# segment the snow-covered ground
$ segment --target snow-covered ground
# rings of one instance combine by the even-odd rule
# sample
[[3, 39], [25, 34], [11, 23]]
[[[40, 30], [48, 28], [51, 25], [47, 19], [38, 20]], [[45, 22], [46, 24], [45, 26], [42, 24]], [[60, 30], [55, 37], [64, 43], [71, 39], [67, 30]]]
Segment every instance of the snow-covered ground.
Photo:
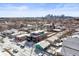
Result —
[[[17, 43], [13, 41], [14, 39], [11, 39], [7, 37], [3, 38], [4, 43], [0, 43], [0, 54], [2, 56], [2, 55], [5, 56], [6, 55], [7, 56], [7, 55], [10, 56], [10, 54], [4, 50], [5, 48], [8, 49], [14, 56], [38, 56], [38, 55], [42, 55], [42, 53], [39, 53], [38, 54], [35, 51], [34, 43], [32, 42], [23, 41], [23, 42]], [[16, 53], [13, 52], [13, 50], [18, 50], [18, 52]], [[21, 48], [21, 45], [23, 46], [24, 45], [26, 46], [24, 48]], [[4, 52], [3, 51], [4, 51]], [[40, 51], [39, 52], [40, 52]], [[5, 53], [4, 53], [5, 52]]]

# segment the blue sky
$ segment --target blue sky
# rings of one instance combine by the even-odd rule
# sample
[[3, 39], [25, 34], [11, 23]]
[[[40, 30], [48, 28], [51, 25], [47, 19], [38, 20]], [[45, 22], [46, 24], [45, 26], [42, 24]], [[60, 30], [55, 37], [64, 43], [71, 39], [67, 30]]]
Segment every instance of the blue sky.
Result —
[[67, 16], [74, 16], [79, 17], [79, 4], [77, 3], [64, 3], [66, 4], [62, 3], [0, 3], [0, 17], [37, 17], [44, 16], [48, 14], [58, 15], [62, 15], [63, 14]]

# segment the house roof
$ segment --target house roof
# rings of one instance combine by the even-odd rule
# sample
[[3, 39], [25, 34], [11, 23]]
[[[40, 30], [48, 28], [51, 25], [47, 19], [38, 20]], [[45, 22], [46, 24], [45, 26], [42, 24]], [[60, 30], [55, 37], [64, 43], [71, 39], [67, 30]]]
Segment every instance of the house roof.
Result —
[[42, 41], [36, 44], [36, 46], [39, 46], [43, 49], [49, 46], [51, 44], [47, 41], [45, 40], [43, 41]]
[[43, 30], [40, 30], [31, 32], [32, 33], [36, 33], [43, 32]]
[[79, 38], [75, 37], [73, 38], [66, 38], [68, 39], [63, 41], [63, 46], [66, 47], [77, 50], [79, 50]]
[[20, 34], [22, 35], [17, 35], [17, 37], [19, 37], [30, 36], [30, 34]]

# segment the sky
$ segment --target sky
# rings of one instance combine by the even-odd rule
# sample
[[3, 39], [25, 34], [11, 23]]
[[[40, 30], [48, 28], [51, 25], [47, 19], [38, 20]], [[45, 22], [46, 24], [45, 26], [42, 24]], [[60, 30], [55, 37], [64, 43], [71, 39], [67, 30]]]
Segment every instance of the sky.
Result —
[[0, 3], [0, 17], [39, 17], [44, 16], [48, 14], [57, 15], [63, 15], [64, 14], [66, 16], [70, 16], [79, 17], [79, 3]]

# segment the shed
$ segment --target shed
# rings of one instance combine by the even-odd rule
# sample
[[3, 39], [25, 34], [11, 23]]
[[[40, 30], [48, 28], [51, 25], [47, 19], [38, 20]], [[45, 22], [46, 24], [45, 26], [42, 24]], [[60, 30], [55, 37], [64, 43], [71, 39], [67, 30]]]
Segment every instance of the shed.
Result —
[[53, 31], [57, 32], [61, 32], [63, 30], [59, 29], [53, 29]]
[[16, 41], [23, 41], [27, 38], [28, 34], [20, 34], [22, 35], [17, 35], [15, 38]]
[[42, 41], [38, 43], [35, 45], [36, 49], [42, 49], [42, 50], [48, 47], [50, 44], [48, 41], [44, 40], [45, 41]]

